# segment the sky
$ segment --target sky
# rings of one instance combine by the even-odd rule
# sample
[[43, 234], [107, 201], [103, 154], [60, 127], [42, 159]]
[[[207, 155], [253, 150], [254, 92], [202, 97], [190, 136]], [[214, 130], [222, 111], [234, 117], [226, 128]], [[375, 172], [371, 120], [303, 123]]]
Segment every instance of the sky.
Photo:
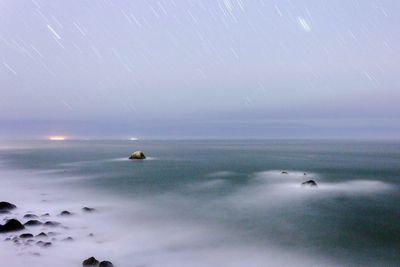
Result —
[[133, 136], [149, 138], [358, 138], [400, 139], [400, 50], [400, 1], [340, 0], [336, 1], [308, 0], [251, 0], [154, 1], [86, 0], [75, 1], [1, 0], [0, 5], [0, 138], [41, 138], [50, 135], [66, 135], [72, 138], [126, 138]]

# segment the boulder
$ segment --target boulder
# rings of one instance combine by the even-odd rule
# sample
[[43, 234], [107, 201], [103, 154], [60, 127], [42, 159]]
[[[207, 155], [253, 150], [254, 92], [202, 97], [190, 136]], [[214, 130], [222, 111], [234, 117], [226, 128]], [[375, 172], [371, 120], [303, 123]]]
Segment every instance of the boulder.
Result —
[[137, 151], [133, 152], [129, 158], [130, 159], [144, 159], [146, 158], [143, 152], [141, 151]]
[[38, 220], [30, 220], [28, 221], [23, 225], [28, 226], [38, 226], [44, 224]]
[[0, 212], [7, 212], [16, 208], [16, 205], [12, 204], [11, 203], [2, 201], [1, 203], [0, 201]]
[[316, 182], [313, 180], [310, 180], [306, 181], [301, 184], [303, 187], [307, 186], [312, 187], [316, 187], [318, 186]]
[[107, 261], [102, 261], [101, 263], [100, 261], [99, 267], [114, 267], [114, 266], [111, 262]]
[[87, 259], [82, 262], [82, 266], [85, 267], [97, 267], [99, 263], [99, 261], [93, 257], [91, 257]]
[[33, 214], [27, 213], [29, 214], [26, 214], [22, 217], [25, 219], [33, 219], [37, 218], [37, 216]]
[[81, 209], [85, 212], [93, 212], [96, 210], [93, 208], [88, 207], [84, 207]]
[[288, 172], [286, 171], [282, 171], [281, 174], [288, 174]]
[[72, 213], [68, 211], [65, 210], [63, 211], [58, 215], [63, 216], [68, 216], [72, 215]]
[[52, 221], [48, 221], [44, 223], [45, 226], [56, 227], [54, 226], [58, 226], [61, 224], [58, 222]]
[[43, 247], [48, 247], [52, 245], [52, 243], [50, 242], [39, 241], [35, 243], [38, 244], [36, 245]]
[[25, 228], [18, 220], [14, 219], [9, 219], [4, 225], [0, 225], [0, 232], [8, 232], [17, 231], [21, 230]]
[[23, 233], [25, 234], [21, 234], [19, 237], [23, 239], [28, 238], [33, 238], [33, 235], [30, 233]]
[[47, 238], [47, 234], [43, 232], [42, 232], [37, 235], [35, 236], [38, 237]]

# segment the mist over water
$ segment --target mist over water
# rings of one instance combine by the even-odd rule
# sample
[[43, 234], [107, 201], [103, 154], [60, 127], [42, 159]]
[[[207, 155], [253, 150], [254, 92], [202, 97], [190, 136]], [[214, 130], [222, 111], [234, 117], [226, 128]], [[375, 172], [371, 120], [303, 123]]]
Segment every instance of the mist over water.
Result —
[[[29, 266], [79, 266], [82, 260], [90, 256], [109, 261], [121, 267], [156, 266], [333, 266], [354, 265], [375, 266], [380, 265], [395, 266], [400, 263], [398, 254], [400, 230], [396, 209], [400, 199], [398, 178], [400, 157], [399, 143], [365, 142], [291, 141], [154, 141], [127, 142], [120, 141], [78, 141], [57, 143], [43, 142], [7, 143], [0, 151], [2, 185], [0, 192], [3, 200], [14, 203], [19, 207], [11, 216], [21, 216], [29, 211], [39, 214], [50, 212], [52, 220], [59, 221], [68, 228], [50, 229], [60, 233], [51, 248], [16, 246], [9, 242], [1, 242], [0, 258], [7, 259], [8, 266], [23, 267], [29, 262]], [[125, 160], [133, 150], [141, 149], [153, 160], [137, 161]], [[318, 182], [318, 188], [302, 188], [300, 183], [310, 178]], [[97, 211], [88, 215], [80, 211], [83, 206], [95, 207]], [[73, 212], [74, 216], [63, 218], [56, 215], [64, 209]], [[67, 236], [73, 237], [74, 241], [70, 243], [58, 241]], [[37, 234], [44, 229], [40, 228], [27, 229]], [[33, 256], [36, 251], [41, 256]]]

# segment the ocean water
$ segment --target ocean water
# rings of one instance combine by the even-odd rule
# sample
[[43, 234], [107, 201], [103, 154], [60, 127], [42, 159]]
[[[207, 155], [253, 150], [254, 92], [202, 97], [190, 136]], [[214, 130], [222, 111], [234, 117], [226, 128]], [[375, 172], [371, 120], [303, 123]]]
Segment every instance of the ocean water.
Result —
[[[66, 228], [56, 228], [59, 235], [51, 247], [45, 249], [34, 246], [17, 246], [11, 242], [1, 241], [11, 234], [0, 234], [0, 266], [66, 266], [80, 266], [82, 260], [90, 256], [111, 261], [120, 267], [241, 266], [400, 266], [400, 142], [297, 140], [231, 141], [208, 141], [16, 141], [0, 142], [0, 199], [14, 203], [19, 207], [12, 214], [0, 216], [20, 218], [27, 212], [39, 214], [50, 212], [52, 220], [60, 221]], [[142, 161], [132, 161], [127, 158], [134, 150], [143, 150], [148, 158]], [[319, 188], [302, 188], [300, 183], [310, 179], [316, 180]], [[92, 214], [83, 214], [80, 209], [84, 206], [94, 207], [97, 211]], [[75, 214], [69, 218], [57, 217], [61, 210], [69, 210]], [[66, 243], [59, 240], [67, 236], [73, 237], [75, 241]], [[50, 230], [40, 227], [26, 231], [40, 232]]]

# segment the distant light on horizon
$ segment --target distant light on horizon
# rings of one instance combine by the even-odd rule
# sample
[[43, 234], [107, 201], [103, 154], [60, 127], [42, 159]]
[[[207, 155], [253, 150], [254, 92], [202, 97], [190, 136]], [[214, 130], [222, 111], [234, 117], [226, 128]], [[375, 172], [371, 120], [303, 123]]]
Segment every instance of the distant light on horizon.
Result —
[[50, 136], [48, 139], [51, 141], [61, 141], [66, 140], [66, 137], [64, 136]]
[[130, 137], [131, 138], [128, 140], [132, 141], [136, 141], [140, 139], [136, 137]]

